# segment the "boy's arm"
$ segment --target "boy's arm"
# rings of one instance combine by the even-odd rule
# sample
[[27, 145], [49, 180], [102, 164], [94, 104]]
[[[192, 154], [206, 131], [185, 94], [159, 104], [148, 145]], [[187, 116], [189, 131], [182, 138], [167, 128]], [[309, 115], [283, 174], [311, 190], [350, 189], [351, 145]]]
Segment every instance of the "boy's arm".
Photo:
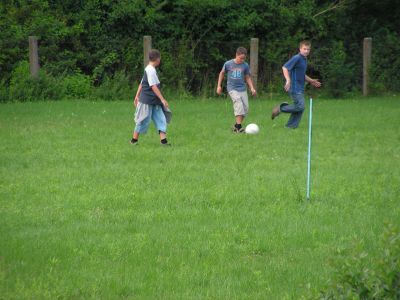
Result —
[[289, 71], [284, 65], [282, 68], [283, 74], [286, 80], [286, 82], [284, 88], [287, 93], [290, 90], [291, 82]]
[[134, 105], [137, 106], [139, 101], [139, 96], [141, 92], [142, 88], [142, 84], [140, 84], [138, 88], [137, 92], [134, 99]]
[[245, 78], [245, 79], [251, 90], [251, 93], [254, 97], [256, 95], [256, 91], [255, 89], [250, 75], [246, 75]]
[[169, 106], [168, 102], [166, 100], [161, 93], [161, 92], [157, 86], [158, 85], [154, 85], [150, 87], [152, 88], [152, 90], [161, 101], [164, 106], [168, 108]]
[[222, 91], [222, 83], [224, 79], [224, 73], [225, 73], [223, 69], [219, 74], [218, 78], [217, 89], [217, 94], [220, 95], [221, 95]]
[[318, 80], [319, 79], [313, 79], [306, 75], [305, 74], [305, 78], [307, 82], [308, 82], [315, 87], [318, 88], [322, 85], [321, 84]]

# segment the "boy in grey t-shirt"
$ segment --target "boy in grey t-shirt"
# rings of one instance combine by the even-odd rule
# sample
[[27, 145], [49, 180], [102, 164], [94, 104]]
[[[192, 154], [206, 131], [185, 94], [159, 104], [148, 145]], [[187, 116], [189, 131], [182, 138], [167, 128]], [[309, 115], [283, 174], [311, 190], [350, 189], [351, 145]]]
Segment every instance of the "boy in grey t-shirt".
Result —
[[218, 78], [217, 93], [219, 96], [222, 92], [222, 83], [226, 72], [227, 74], [227, 89], [233, 103], [235, 119], [235, 126], [232, 128], [233, 132], [240, 133], [245, 132], [242, 127], [242, 123], [248, 112], [248, 106], [249, 108], [248, 100], [246, 83], [249, 85], [252, 95], [256, 96], [256, 91], [253, 85], [250, 75], [250, 70], [249, 65], [245, 62], [247, 51], [244, 47], [239, 47], [236, 51], [236, 55], [234, 59], [225, 62]]

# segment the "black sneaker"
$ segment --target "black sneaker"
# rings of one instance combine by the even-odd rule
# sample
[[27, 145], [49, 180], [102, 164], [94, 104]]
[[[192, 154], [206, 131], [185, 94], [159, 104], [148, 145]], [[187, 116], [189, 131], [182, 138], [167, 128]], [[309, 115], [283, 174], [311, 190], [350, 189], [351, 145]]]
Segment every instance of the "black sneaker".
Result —
[[234, 126], [233, 125], [232, 131], [235, 133], [245, 133], [245, 129], [243, 127], [239, 128], [237, 128]]
[[134, 140], [133, 137], [130, 141], [130, 144], [134, 145], [138, 145], [138, 140]]

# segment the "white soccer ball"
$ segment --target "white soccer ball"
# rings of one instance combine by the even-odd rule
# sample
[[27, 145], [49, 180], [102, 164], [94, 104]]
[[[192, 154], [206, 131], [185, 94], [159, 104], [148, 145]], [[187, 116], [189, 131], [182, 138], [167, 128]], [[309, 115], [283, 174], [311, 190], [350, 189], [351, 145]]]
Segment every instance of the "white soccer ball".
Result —
[[259, 128], [257, 124], [251, 123], [253, 124], [248, 124], [245, 129], [245, 132], [248, 134], [258, 134], [259, 132]]

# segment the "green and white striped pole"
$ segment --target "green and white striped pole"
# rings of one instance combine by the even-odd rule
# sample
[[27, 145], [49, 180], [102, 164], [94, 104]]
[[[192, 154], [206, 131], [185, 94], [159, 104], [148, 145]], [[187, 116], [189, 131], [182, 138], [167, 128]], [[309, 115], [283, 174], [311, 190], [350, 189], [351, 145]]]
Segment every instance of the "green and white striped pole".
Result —
[[307, 176], [307, 196], [306, 194], [307, 200], [310, 200], [311, 176], [311, 153], [312, 133], [312, 97], [310, 97], [309, 108], [309, 117], [308, 144], [308, 157]]

